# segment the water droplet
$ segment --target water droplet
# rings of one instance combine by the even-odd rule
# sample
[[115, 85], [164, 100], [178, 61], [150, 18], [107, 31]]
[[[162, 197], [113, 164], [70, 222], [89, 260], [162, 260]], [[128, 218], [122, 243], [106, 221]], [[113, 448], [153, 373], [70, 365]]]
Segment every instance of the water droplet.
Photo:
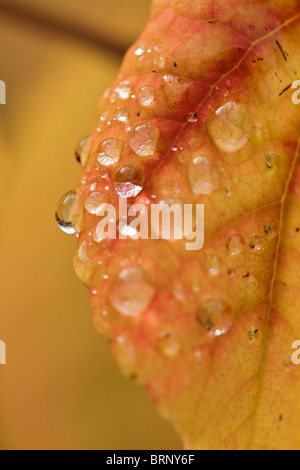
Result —
[[153, 104], [154, 96], [154, 90], [152, 87], [144, 86], [146, 87], [142, 87], [138, 94], [138, 98], [139, 102], [142, 107], [148, 107], [152, 105]]
[[252, 240], [251, 240], [249, 244], [250, 248], [254, 250], [255, 251], [259, 251], [264, 249], [265, 248], [265, 244], [264, 240], [256, 235], [257, 236], [254, 236]]
[[272, 222], [270, 222], [266, 224], [265, 223], [264, 230], [267, 236], [271, 239], [276, 238], [278, 235], [278, 230], [276, 224]]
[[155, 289], [153, 285], [149, 283], [145, 276], [144, 270], [137, 266], [132, 266], [126, 268], [121, 271], [116, 282], [114, 284], [110, 293], [110, 301], [112, 305], [120, 314], [131, 317], [138, 317], [148, 308], [153, 299], [155, 293]]
[[124, 81], [126, 82], [122, 82], [116, 87], [115, 91], [118, 95], [120, 99], [125, 100], [126, 100], [130, 97], [131, 91], [131, 85], [129, 81]]
[[254, 275], [247, 275], [247, 277], [245, 277], [246, 282], [245, 283], [245, 289], [249, 291], [253, 291], [257, 289], [258, 285], [258, 281]]
[[244, 250], [244, 242], [241, 236], [237, 235], [234, 235], [230, 237], [227, 243], [227, 248], [230, 253], [230, 254], [235, 255], [241, 254]]
[[229, 310], [227, 306], [222, 300], [213, 298], [205, 301], [201, 304], [197, 311], [197, 318], [199, 322], [207, 332], [211, 333], [215, 336], [219, 336], [226, 333], [232, 325], [232, 319]]
[[160, 56], [157, 63], [159, 68], [161, 69], [165, 67], [165, 65], [166, 61], [164, 57], [161, 56], [161, 58]]
[[136, 127], [134, 132], [134, 136], [130, 139], [129, 144], [131, 148], [137, 155], [142, 156], [150, 156], [154, 154], [156, 150], [157, 144], [160, 134], [159, 129], [151, 124], [143, 124]]
[[216, 146], [221, 152], [230, 153], [235, 153], [244, 147], [249, 140], [250, 136], [243, 129], [243, 122], [247, 113], [247, 110], [245, 106], [233, 102], [229, 102], [217, 110], [213, 120], [208, 125], [208, 130], [211, 137]]
[[258, 330], [253, 326], [249, 329], [248, 334], [249, 340], [252, 342], [254, 342], [257, 336], [258, 332]]
[[187, 117], [187, 121], [193, 123], [193, 122], [197, 122], [198, 120], [198, 116], [196, 112], [192, 112], [188, 114]]
[[266, 160], [267, 168], [272, 171], [276, 171], [277, 167], [278, 157], [278, 155], [274, 154], [269, 154], [268, 156], [267, 154]]
[[118, 169], [118, 170], [114, 176], [114, 185], [115, 189], [119, 196], [123, 198], [127, 198], [136, 197], [140, 193], [143, 188], [145, 179], [141, 169], [134, 165], [128, 165]]
[[59, 202], [56, 211], [56, 219], [60, 228], [66, 233], [72, 235], [76, 233], [76, 223], [75, 221], [79, 206], [79, 199], [75, 191], [69, 191]]
[[102, 192], [93, 192], [86, 198], [85, 203], [85, 208], [87, 212], [93, 215], [100, 215], [101, 211], [105, 208], [107, 201], [107, 194]]
[[220, 270], [220, 262], [218, 256], [214, 254], [206, 254], [206, 266], [210, 275], [212, 276], [216, 276], [219, 274]]
[[90, 141], [90, 137], [86, 137], [82, 139], [78, 145], [76, 150], [75, 153], [76, 160], [82, 165], [84, 165], [86, 161], [87, 157], [88, 149], [88, 145]]
[[121, 106], [117, 107], [117, 113], [116, 117], [119, 122], [127, 122], [128, 118], [128, 111], [126, 107], [124, 106]]
[[141, 44], [135, 51], [135, 53], [134, 51], [135, 55], [139, 57], [140, 56], [144, 54], [145, 50], [145, 44]]
[[158, 347], [161, 353], [165, 356], [172, 359], [177, 357], [180, 351], [180, 345], [173, 332], [168, 331], [168, 332], [163, 333], [160, 337], [158, 341]]
[[109, 166], [116, 163], [119, 159], [121, 154], [123, 144], [119, 140], [113, 139], [109, 139], [111, 140], [106, 140], [102, 143], [100, 147], [100, 151], [98, 155], [98, 161], [104, 166]]
[[219, 174], [217, 168], [212, 168], [211, 164], [207, 158], [202, 156], [197, 156], [191, 160], [189, 165], [188, 174], [189, 182], [194, 193], [199, 194], [208, 195], [212, 193], [218, 186], [219, 182]]

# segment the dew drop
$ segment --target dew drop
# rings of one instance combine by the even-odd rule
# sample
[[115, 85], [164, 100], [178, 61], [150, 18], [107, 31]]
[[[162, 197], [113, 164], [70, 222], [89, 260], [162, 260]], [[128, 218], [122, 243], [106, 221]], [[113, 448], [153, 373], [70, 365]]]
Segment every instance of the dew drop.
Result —
[[103, 165], [104, 166], [109, 166], [116, 163], [119, 159], [121, 154], [123, 144], [119, 140], [113, 139], [109, 139], [111, 140], [105, 140], [101, 145], [99, 150], [98, 159], [99, 163]]
[[268, 154], [266, 158], [266, 160], [267, 168], [271, 171], [275, 171], [277, 170], [278, 156], [279, 155], [273, 154]]
[[144, 271], [139, 266], [132, 266], [126, 268], [121, 271], [116, 281], [112, 287], [110, 294], [110, 301], [112, 305], [120, 314], [131, 317], [139, 317], [149, 306], [153, 299], [155, 292], [154, 286], [146, 279]]
[[82, 165], [84, 165], [86, 161], [87, 157], [87, 148], [90, 141], [90, 137], [88, 136], [82, 139], [78, 145], [75, 152], [75, 157], [78, 162]]
[[254, 342], [258, 333], [258, 330], [253, 326], [249, 329], [248, 333], [248, 337], [251, 342]]
[[146, 87], [142, 87], [138, 94], [138, 98], [139, 102], [142, 107], [148, 107], [152, 105], [154, 100], [154, 90], [152, 87], [144, 86]]
[[229, 309], [225, 303], [219, 299], [213, 298], [205, 301], [201, 304], [197, 311], [197, 318], [199, 322], [207, 332], [211, 333], [215, 336], [219, 336], [226, 333], [232, 325], [232, 319], [230, 314]]
[[247, 110], [245, 106], [233, 102], [229, 102], [217, 110], [215, 113], [214, 119], [208, 124], [208, 129], [210, 136], [218, 149], [222, 152], [229, 153], [234, 153], [242, 149], [247, 143], [250, 137], [243, 129], [243, 122], [247, 112]]
[[119, 97], [119, 98], [123, 100], [127, 100], [130, 96], [131, 92], [131, 85], [129, 81], [124, 81], [126, 82], [122, 82], [116, 87], [115, 91]]
[[188, 114], [187, 117], [187, 121], [193, 123], [198, 121], [198, 116], [196, 112], [192, 112]]
[[60, 200], [57, 206], [56, 213], [56, 219], [59, 226], [65, 233], [73, 235], [77, 232], [75, 225], [76, 225], [75, 221], [78, 210], [79, 204], [79, 199], [75, 191], [70, 191]]
[[249, 247], [255, 251], [259, 251], [264, 249], [265, 248], [265, 244], [264, 240], [256, 235], [256, 236], [253, 237], [249, 244]]
[[134, 165], [126, 165], [126, 166], [119, 168], [114, 177], [114, 185], [115, 189], [119, 196], [123, 198], [127, 198], [136, 197], [140, 193], [143, 188], [145, 179], [141, 169]]
[[253, 291], [257, 289], [258, 287], [258, 281], [254, 275], [250, 275], [245, 278], [246, 282], [245, 283], [245, 289], [248, 291]]
[[169, 358], [173, 359], [177, 357], [180, 351], [180, 345], [173, 332], [168, 331], [168, 332], [163, 333], [159, 338], [158, 343], [158, 347], [161, 353], [165, 356]]
[[265, 224], [264, 229], [265, 233], [268, 237], [268, 238], [272, 239], [277, 237], [278, 235], [278, 230], [276, 224], [272, 222], [268, 222], [270, 223]]
[[220, 261], [217, 255], [213, 254], [206, 254], [206, 266], [208, 271], [211, 276], [217, 276], [220, 272]]
[[191, 160], [189, 165], [188, 174], [189, 182], [193, 192], [197, 194], [210, 195], [218, 187], [219, 181], [219, 174], [217, 168], [213, 169], [209, 161], [206, 157], [201, 156], [197, 156]]
[[128, 111], [126, 107], [124, 106], [121, 106], [117, 107], [117, 112], [116, 117], [119, 122], [127, 122], [128, 118]]
[[134, 51], [135, 55], [139, 57], [143, 55], [145, 51], [145, 44], [141, 44], [135, 51], [135, 53]]
[[241, 254], [244, 250], [244, 242], [241, 236], [237, 235], [234, 235], [230, 237], [227, 243], [227, 248], [230, 253], [230, 254], [235, 255]]
[[150, 156], [154, 154], [156, 150], [157, 145], [160, 134], [159, 129], [151, 124], [144, 124], [137, 126], [134, 132], [134, 136], [130, 139], [129, 144], [132, 150], [138, 155], [143, 157], [146, 156]]
[[102, 192], [93, 192], [86, 198], [85, 203], [85, 208], [89, 214], [95, 215], [99, 216], [105, 207], [107, 202], [107, 194]]

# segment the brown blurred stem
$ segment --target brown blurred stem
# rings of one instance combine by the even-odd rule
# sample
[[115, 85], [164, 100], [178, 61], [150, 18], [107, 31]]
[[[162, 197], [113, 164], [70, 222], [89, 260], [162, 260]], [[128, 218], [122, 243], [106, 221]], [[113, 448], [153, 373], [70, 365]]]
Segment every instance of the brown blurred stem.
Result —
[[123, 56], [129, 46], [112, 41], [106, 37], [98, 33], [96, 34], [71, 24], [63, 20], [49, 18], [39, 13], [14, 5], [10, 5], [0, 0], [0, 14], [3, 19], [4, 14], [9, 20], [13, 20], [20, 23], [26, 24], [46, 32], [63, 35], [69, 38], [72, 38], [93, 47], [105, 49], [112, 53]]

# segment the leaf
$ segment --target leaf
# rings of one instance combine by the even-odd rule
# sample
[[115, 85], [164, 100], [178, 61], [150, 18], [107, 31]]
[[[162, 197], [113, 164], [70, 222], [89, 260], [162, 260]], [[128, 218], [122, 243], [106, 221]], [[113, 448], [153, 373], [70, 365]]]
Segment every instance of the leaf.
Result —
[[[78, 190], [86, 206], [75, 262], [77, 274], [91, 290], [91, 302], [96, 328], [111, 341], [112, 352], [124, 374], [146, 386], [163, 414], [174, 423], [188, 449], [284, 449], [300, 447], [300, 368], [291, 363], [292, 343], [300, 338], [300, 282], [298, 274], [300, 262], [299, 161], [300, 108], [292, 102], [292, 83], [300, 77], [300, 6], [293, 0], [252, 1], [244, 0], [156, 0], [153, 5], [150, 20], [140, 38], [127, 54], [119, 74], [100, 102], [101, 119], [84, 152], [84, 175]], [[128, 201], [147, 205], [164, 200], [205, 205], [205, 245], [201, 251], [186, 251], [184, 241], [150, 240], [100, 240], [97, 232], [99, 199], [118, 206], [117, 184], [131, 179], [142, 191]], [[127, 179], [121, 176], [129, 172], [127, 165], [137, 166]]]

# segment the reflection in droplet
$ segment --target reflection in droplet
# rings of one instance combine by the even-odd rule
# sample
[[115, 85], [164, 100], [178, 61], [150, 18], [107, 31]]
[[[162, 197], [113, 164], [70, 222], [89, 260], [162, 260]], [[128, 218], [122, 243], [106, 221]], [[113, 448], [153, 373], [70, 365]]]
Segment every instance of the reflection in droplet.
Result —
[[116, 163], [119, 159], [121, 154], [123, 143], [116, 139], [108, 139], [110, 140], [105, 140], [101, 145], [99, 151], [98, 157], [98, 161], [104, 166], [109, 166]]
[[219, 176], [217, 168], [212, 168], [211, 164], [207, 158], [202, 156], [197, 156], [191, 160], [189, 165], [188, 174], [189, 182], [194, 193], [199, 194], [208, 195], [212, 193], [218, 186], [219, 182]]
[[234, 235], [230, 237], [227, 243], [227, 248], [230, 253], [230, 254], [235, 255], [241, 254], [244, 250], [244, 242], [242, 237], [238, 235]]
[[137, 49], [136, 49], [134, 53], [135, 53], [136, 56], [140, 56], [144, 54], [145, 50], [145, 44], [140, 44]]
[[114, 185], [115, 189], [119, 196], [123, 198], [127, 198], [136, 197], [140, 193], [143, 188], [145, 179], [141, 169], [134, 165], [126, 165], [126, 166], [119, 168], [114, 177]]
[[278, 235], [278, 230], [277, 225], [273, 222], [268, 222], [264, 227], [265, 234], [271, 239], [276, 238]]
[[159, 129], [151, 124], [142, 124], [135, 128], [133, 137], [130, 139], [129, 144], [131, 148], [137, 155], [142, 156], [150, 156], [154, 154], [156, 150], [157, 145], [160, 134]]
[[232, 320], [228, 306], [221, 300], [216, 298], [212, 298], [203, 302], [199, 307], [197, 311], [197, 318], [199, 322], [207, 332], [211, 333], [215, 336], [219, 336], [226, 333], [232, 325]]
[[110, 292], [110, 301], [112, 305], [120, 314], [131, 317], [137, 317], [143, 313], [149, 306], [153, 299], [155, 293], [155, 289], [153, 285], [149, 283], [145, 276], [144, 271], [138, 266], [131, 266], [122, 270], [113, 286]]
[[116, 87], [115, 91], [119, 97], [119, 98], [123, 100], [127, 100], [130, 96], [131, 92], [131, 85], [129, 81], [124, 81], [126, 82], [122, 82]]
[[158, 347], [161, 353], [165, 356], [172, 359], [177, 357], [180, 351], [180, 345], [173, 332], [169, 331], [164, 333], [160, 336], [160, 337], [158, 341]]
[[152, 105], [154, 100], [154, 90], [152, 87], [146, 86], [144, 87], [142, 87], [138, 94], [138, 98], [139, 102], [142, 107], [148, 107]]
[[107, 194], [102, 192], [93, 192], [86, 198], [85, 203], [85, 208], [87, 212], [93, 215], [99, 215], [106, 205], [107, 201]]
[[56, 213], [56, 219], [58, 224], [62, 231], [68, 234], [72, 235], [76, 233], [75, 222], [76, 213], [78, 208], [79, 199], [75, 191], [70, 191], [60, 200], [57, 206]]
[[245, 106], [234, 102], [229, 102], [217, 110], [213, 120], [208, 125], [208, 129], [210, 136], [217, 147], [221, 152], [230, 153], [235, 153], [244, 147], [247, 143], [250, 137], [243, 129], [243, 122], [247, 113], [247, 110]]
[[83, 138], [78, 145], [75, 152], [75, 157], [78, 162], [82, 165], [84, 165], [86, 161], [87, 155], [87, 147], [90, 140], [90, 137], [88, 136], [84, 138]]

